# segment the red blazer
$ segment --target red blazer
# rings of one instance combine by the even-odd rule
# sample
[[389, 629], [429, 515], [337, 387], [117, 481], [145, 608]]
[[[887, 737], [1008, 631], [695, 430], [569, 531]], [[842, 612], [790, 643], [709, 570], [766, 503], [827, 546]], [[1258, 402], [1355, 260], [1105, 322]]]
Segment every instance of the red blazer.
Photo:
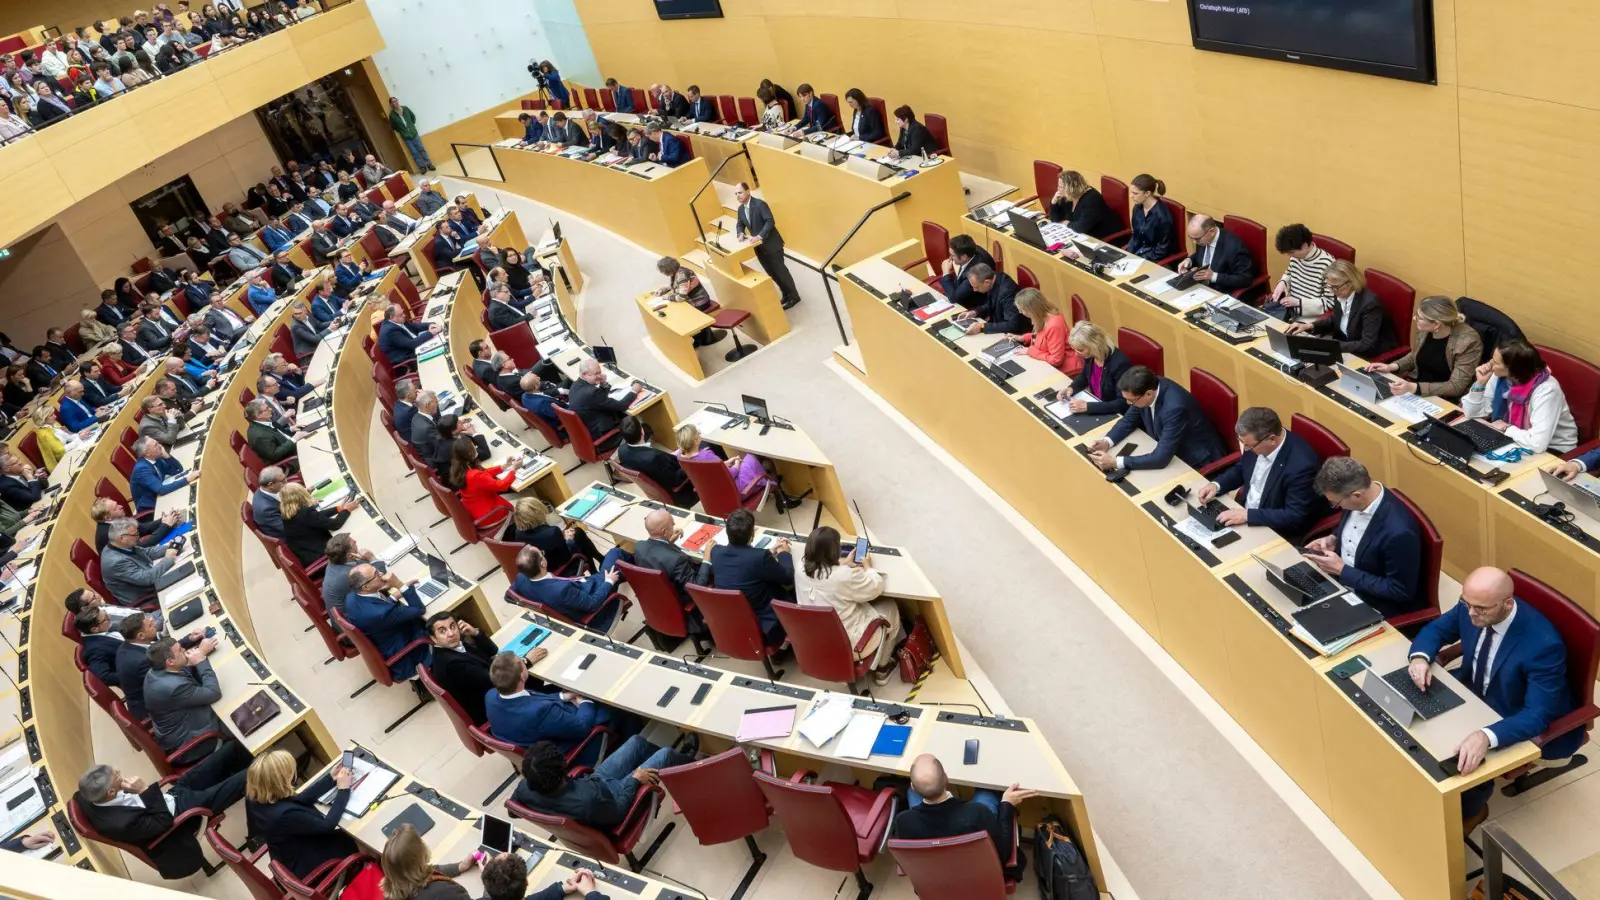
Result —
[[[510, 489], [515, 478], [515, 471], [503, 471], [501, 466], [491, 468], [467, 470], [465, 485], [458, 493], [463, 505], [474, 520], [481, 521], [488, 515], [498, 510], [511, 511], [512, 503], [500, 494]], [[505, 513], [501, 513], [493, 521], [503, 520]]]
[[120, 386], [131, 380], [139, 368], [122, 360], [113, 358], [109, 356], [102, 356], [98, 358], [101, 362], [104, 377], [109, 382], [115, 385]]
[[1083, 366], [1082, 358], [1067, 344], [1068, 328], [1063, 315], [1053, 314], [1047, 317], [1045, 326], [1040, 332], [1023, 335], [1021, 343], [1028, 347], [1029, 356], [1049, 363], [1065, 374], [1076, 376]]

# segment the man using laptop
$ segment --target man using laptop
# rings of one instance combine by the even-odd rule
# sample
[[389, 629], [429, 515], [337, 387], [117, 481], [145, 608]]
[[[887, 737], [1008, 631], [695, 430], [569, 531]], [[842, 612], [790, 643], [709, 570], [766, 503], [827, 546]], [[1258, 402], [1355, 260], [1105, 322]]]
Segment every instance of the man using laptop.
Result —
[[1372, 480], [1364, 465], [1349, 457], [1329, 457], [1315, 478], [1315, 487], [1341, 515], [1333, 534], [1317, 539], [1306, 546], [1305, 557], [1388, 619], [1432, 605], [1422, 567], [1422, 545], [1420, 527], [1400, 500], [1389, 496], [1383, 485]]
[[[1462, 597], [1455, 606], [1424, 627], [1411, 644], [1409, 674], [1419, 690], [1427, 690], [1432, 677], [1430, 666], [1443, 647], [1460, 641], [1462, 663], [1452, 674], [1502, 717], [1500, 721], [1464, 736], [1456, 750], [1460, 774], [1469, 775], [1481, 765], [1488, 751], [1541, 735], [1551, 723], [1575, 708], [1567, 679], [1566, 648], [1558, 631], [1537, 609], [1516, 599], [1513, 580], [1508, 573], [1490, 566], [1474, 570], [1462, 583]], [[1485, 819], [1494, 784], [1492, 779], [1462, 792], [1463, 833], [1469, 833]], [[1575, 728], [1546, 743], [1541, 754], [1543, 760], [1568, 760], [1582, 743], [1583, 729]]]
[[1600, 469], [1600, 447], [1572, 460], [1558, 462], [1548, 467], [1546, 471], [1570, 483], [1576, 482], [1581, 474], [1588, 472], [1593, 472]]
[[1332, 511], [1316, 490], [1314, 484], [1320, 462], [1317, 454], [1304, 439], [1284, 429], [1278, 415], [1270, 408], [1252, 407], [1242, 413], [1235, 428], [1243, 454], [1238, 464], [1228, 468], [1214, 481], [1202, 486], [1196, 497], [1204, 505], [1220, 494], [1243, 489], [1239, 500], [1244, 507], [1225, 510], [1216, 517], [1218, 525], [1231, 527], [1244, 524], [1269, 527], [1290, 542], [1298, 543], [1313, 526]]

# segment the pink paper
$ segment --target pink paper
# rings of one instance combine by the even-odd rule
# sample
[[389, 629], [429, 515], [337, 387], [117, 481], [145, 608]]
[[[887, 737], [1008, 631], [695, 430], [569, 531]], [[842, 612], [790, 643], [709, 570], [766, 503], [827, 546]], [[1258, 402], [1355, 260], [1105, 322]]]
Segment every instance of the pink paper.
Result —
[[745, 711], [741, 718], [736, 738], [737, 742], [743, 743], [753, 741], [788, 737], [792, 732], [797, 709], [795, 704], [783, 707], [754, 709]]

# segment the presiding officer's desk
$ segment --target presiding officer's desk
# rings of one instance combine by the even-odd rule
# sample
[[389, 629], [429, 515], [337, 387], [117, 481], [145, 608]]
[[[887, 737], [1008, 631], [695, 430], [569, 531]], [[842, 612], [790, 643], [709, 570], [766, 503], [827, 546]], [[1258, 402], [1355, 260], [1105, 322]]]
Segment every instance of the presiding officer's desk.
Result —
[[[694, 336], [713, 325], [713, 318], [686, 301], [660, 295], [652, 290], [643, 292], [636, 297], [636, 304], [648, 337], [665, 358], [688, 380], [696, 384], [704, 380], [705, 372], [698, 355], [700, 348], [694, 344]], [[708, 352], [722, 352], [718, 350], [708, 348]]]
[[[785, 420], [776, 421], [766, 426], [744, 414], [711, 406], [703, 406], [678, 425], [693, 424], [705, 442], [723, 447], [729, 457], [737, 454], [750, 453], [773, 461], [786, 493], [797, 496], [810, 492], [810, 498], [820, 504], [814, 522], [804, 522], [802, 528], [824, 523], [848, 534], [861, 533], [832, 463], [810, 437], [795, 425]], [[672, 435], [657, 435], [659, 442], [673, 444]]]
[[[705, 159], [711, 173], [717, 173], [718, 182], [730, 184], [755, 181], [742, 151], [744, 143], [754, 139], [758, 132], [740, 127], [711, 123], [694, 123], [664, 130], [679, 138], [689, 137], [695, 157]], [[521, 142], [526, 132], [518, 117], [525, 112], [537, 118], [538, 112], [518, 109], [501, 113], [494, 118], [501, 137]], [[640, 118], [637, 114], [596, 111], [597, 115], [606, 122], [616, 123], [630, 130], [641, 129]], [[579, 111], [569, 111], [568, 116], [579, 123], [592, 138], [593, 133]]]
[[[556, 509], [564, 518], [585, 529], [604, 533], [610, 542], [629, 550], [639, 541], [648, 539], [644, 518], [653, 510], [665, 510], [673, 516], [686, 537], [691, 535], [702, 525], [723, 526], [722, 519], [638, 497], [597, 481], [577, 491], [572, 500]], [[957, 678], [966, 678], [964, 665], [940, 596], [925, 574], [905, 549], [873, 542], [869, 550], [871, 567], [885, 576], [884, 597], [895, 600], [909, 618], [925, 623], [942, 659]], [[603, 522], [598, 508], [587, 510], [583, 516], [572, 515], [573, 508], [596, 493], [606, 495], [602, 503], [613, 499], [629, 505], [614, 518]], [[788, 538], [796, 555], [802, 554], [807, 534], [772, 528], [758, 527], [754, 541], [758, 543]], [[854, 545], [854, 536], [847, 531], [840, 541], [843, 546]], [[684, 548], [691, 557], [705, 557], [702, 551]]]
[[[339, 826], [377, 858], [389, 839], [383, 831], [399, 816], [421, 814], [433, 823], [421, 836], [436, 865], [457, 863], [480, 848], [482, 810], [440, 791], [410, 773], [392, 765], [366, 747], [356, 745], [350, 748], [363, 761], [397, 777], [388, 789], [362, 810], [346, 809]], [[513, 845], [528, 867], [528, 893], [565, 881], [578, 868], [593, 872], [599, 889], [616, 900], [697, 900], [703, 895], [697, 890], [686, 891], [645, 874], [638, 874], [586, 858], [531, 832], [522, 821], [514, 820]], [[482, 864], [454, 878], [472, 897], [482, 896]], [[332, 763], [306, 779], [301, 789], [334, 770]]]
[[[498, 646], [511, 646], [524, 631], [535, 624], [551, 632], [541, 644], [549, 655], [531, 667], [532, 674], [551, 684], [702, 736], [702, 748], [712, 752], [734, 744], [740, 721], [746, 710], [793, 703], [797, 726], [813, 705], [831, 692], [742, 675], [629, 645], [527, 611], [493, 635]], [[1083, 797], [1035, 724], [1030, 719], [972, 715], [911, 703], [876, 703], [866, 698], [850, 697], [856, 708], [892, 714], [904, 713], [913, 729], [901, 755], [875, 754], [866, 759], [840, 758], [832, 741], [818, 748], [797, 732], [782, 738], [748, 742], [777, 753], [780, 771], [847, 765], [861, 782], [870, 784], [880, 773], [908, 776], [912, 761], [921, 753], [937, 754], [954, 784], [1002, 790], [1015, 783], [1040, 792], [1041, 797], [1022, 804], [1021, 817], [1030, 824], [1048, 811], [1063, 817], [1076, 835], [1099, 884], [1105, 884]], [[969, 767], [960, 763], [968, 739], [981, 741], [979, 762]], [[698, 688], [708, 682], [712, 688], [698, 705], [693, 700]], [[590, 653], [596, 658], [583, 670], [576, 665]], [[664, 706], [661, 701], [674, 686], [680, 689]]]
[[697, 157], [673, 169], [649, 162], [627, 168], [582, 161], [539, 149], [518, 149], [513, 141], [502, 141], [490, 148], [504, 176], [506, 188], [589, 221], [656, 254], [674, 257], [692, 248], [699, 235], [690, 206], [692, 201], [702, 221], [711, 222], [723, 213], [715, 192], [708, 190], [694, 199], [711, 174], [705, 160]]
[[[1467, 475], [1415, 445], [1406, 421], [1387, 403], [1375, 409], [1342, 393], [1337, 386], [1314, 388], [1283, 374], [1260, 334], [1232, 336], [1173, 308], [1165, 295], [1152, 296], [1139, 288], [1165, 276], [1167, 270], [1146, 262], [1135, 271], [1105, 279], [1076, 264], [1017, 239], [1006, 227], [968, 217], [961, 224], [983, 246], [1000, 241], [1009, 267], [1025, 265], [1038, 277], [1042, 291], [1064, 309], [1074, 293], [1084, 300], [1091, 318], [1114, 340], [1119, 326], [1138, 330], [1164, 346], [1167, 377], [1186, 385], [1190, 368], [1202, 368], [1229, 384], [1240, 396], [1241, 406], [1269, 406], [1286, 419], [1294, 411], [1311, 417], [1337, 434], [1380, 482], [1402, 491], [1426, 512], [1443, 537], [1446, 570], [1458, 578], [1480, 565], [1525, 569], [1592, 612], [1600, 615], [1600, 543], [1579, 541], [1532, 515], [1525, 502], [1540, 490], [1535, 470], [1556, 461], [1550, 454], [1531, 454], [1514, 464], [1498, 464], [1511, 478], [1498, 486], [1481, 477], [1487, 467], [1480, 458], [1472, 467], [1476, 475]], [[1458, 407], [1440, 397], [1423, 398], [1452, 414]], [[1272, 319], [1266, 327], [1283, 327]]]
[[[1462, 897], [1465, 883], [1460, 792], [1538, 756], [1530, 741], [1498, 749], [1471, 776], [1451, 776], [1436, 763], [1469, 731], [1461, 718], [1485, 713], [1482, 704], [1462, 689], [1468, 712], [1430, 725], [1456, 735], [1446, 748], [1435, 735], [1408, 734], [1390, 721], [1373, 717], [1371, 701], [1344, 692], [1349, 683], [1331, 671], [1359, 653], [1385, 672], [1395, 645], [1403, 659], [1406, 640], [1389, 628], [1328, 659], [1288, 634], [1287, 610], [1275, 606], [1249, 550], [1267, 559], [1294, 560], [1293, 548], [1264, 528], [1239, 527], [1240, 541], [1218, 549], [1178, 533], [1185, 509], [1164, 502], [1174, 485], [1199, 486], [1203, 478], [1176, 459], [1163, 471], [1136, 471], [1116, 485], [1086, 458], [1085, 446], [1111, 428], [1110, 421], [1064, 421], [1044, 409], [1066, 377], [1018, 386], [993, 373], [957, 342], [941, 337], [941, 325], [959, 310], [945, 310], [924, 323], [886, 302], [895, 290], [927, 291], [917, 278], [880, 256], [847, 268], [839, 275], [869, 385], [987, 482], [1085, 570], [1236, 719], [1406, 897]], [[1457, 597], [1455, 584], [1442, 577], [1440, 593], [1447, 607]], [[1091, 313], [1106, 327], [1110, 297]], [[1131, 439], [1148, 446], [1153, 439], [1137, 430]], [[1153, 306], [1124, 294], [1142, 313]], [[899, 258], [906, 248], [897, 246], [881, 256]]]

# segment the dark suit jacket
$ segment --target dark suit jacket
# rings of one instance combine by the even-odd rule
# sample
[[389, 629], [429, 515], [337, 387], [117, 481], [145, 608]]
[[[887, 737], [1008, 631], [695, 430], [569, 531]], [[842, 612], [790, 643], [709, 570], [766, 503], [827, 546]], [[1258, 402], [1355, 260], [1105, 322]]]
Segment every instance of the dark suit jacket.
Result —
[[[1258, 508], [1248, 510], [1248, 525], [1269, 527], [1290, 542], [1299, 543], [1316, 523], [1332, 513], [1332, 509], [1313, 486], [1321, 461], [1308, 443], [1296, 434], [1286, 431], [1266, 481]], [[1249, 451], [1243, 453], [1239, 463], [1228, 468], [1215, 479], [1220, 494], [1240, 490], [1239, 502], [1243, 504], [1256, 467], [1262, 460], [1261, 456]]]
[[[1218, 224], [1217, 229], [1216, 246], [1213, 254], [1211, 268], [1217, 277], [1209, 285], [1217, 291], [1227, 293], [1247, 287], [1255, 279], [1255, 264], [1243, 242], [1231, 232], [1223, 228]], [[1196, 247], [1189, 259], [1194, 268], [1201, 266], [1207, 247]]]
[[105, 684], [115, 687], [120, 685], [116, 667], [116, 659], [118, 651], [124, 642], [117, 636], [110, 633], [93, 633], [83, 635], [82, 648], [83, 659], [88, 668]]
[[318, 265], [330, 265], [335, 259], [338, 252], [338, 236], [330, 230], [317, 230], [312, 233], [310, 248], [310, 255], [314, 263]]
[[490, 301], [487, 308], [487, 316], [490, 331], [498, 331], [529, 321], [531, 317], [521, 310], [501, 300], [496, 299]]
[[461, 254], [462, 245], [450, 233], [450, 229], [447, 227], [436, 234], [433, 246], [434, 263], [436, 267], [453, 267], [455, 264], [454, 260]]
[[567, 407], [581, 419], [595, 441], [599, 442], [603, 435], [617, 428], [628, 410], [629, 400], [613, 400], [608, 396], [613, 387], [610, 383], [599, 388], [580, 379], [574, 381], [570, 389]]
[[1110, 208], [1098, 190], [1090, 187], [1075, 204], [1065, 200], [1050, 203], [1049, 217], [1052, 222], [1066, 222], [1072, 230], [1099, 238], [1106, 238], [1123, 230], [1124, 226], [1121, 220]]
[[663, 102], [663, 111], [669, 116], [675, 118], [689, 117], [691, 111], [688, 101], [681, 93], [673, 92]]
[[1020, 288], [1012, 277], [1003, 272], [996, 272], [994, 282], [985, 296], [984, 304], [977, 309], [978, 316], [986, 320], [983, 334], [1028, 334], [1032, 329], [1031, 320], [1017, 309], [1015, 298]]
[[801, 112], [799, 126], [803, 129], [809, 131], [832, 131], [838, 129], [838, 123], [829, 107], [821, 100], [820, 96], [813, 95], [811, 100]]
[[901, 156], [916, 155], [931, 157], [939, 153], [937, 142], [923, 123], [913, 120], [905, 128], [901, 129], [894, 146]]
[[415, 406], [409, 403], [397, 400], [392, 411], [392, 421], [396, 432], [409, 444], [412, 440], [412, 425], [416, 411]]
[[781, 251], [784, 245], [782, 236], [776, 227], [769, 205], [760, 198], [752, 197], [748, 203], [736, 210], [736, 235], [741, 237], [748, 234], [760, 239], [765, 247], [774, 248]]
[[[1539, 611], [1519, 598], [1511, 621], [1495, 647], [1488, 685], [1481, 698], [1503, 718], [1488, 727], [1502, 747], [1538, 736], [1554, 721], [1574, 709], [1567, 674], [1567, 651], [1559, 632]], [[1441, 649], [1460, 640], [1462, 664], [1453, 672], [1456, 678], [1471, 690], [1478, 646], [1485, 631], [1473, 625], [1465, 603], [1460, 602], [1421, 629], [1409, 651], [1435, 660]], [[1552, 759], [1570, 757], [1582, 743], [1583, 729], [1575, 729], [1545, 744], [1542, 756]]]
[[869, 104], [858, 113], [851, 113], [850, 119], [854, 136], [859, 140], [869, 143], [876, 143], [887, 138], [887, 130], [885, 124], [875, 108]]
[[236, 326], [228, 315], [215, 308], [210, 308], [205, 314], [204, 320], [211, 330], [212, 335], [222, 342], [231, 346], [236, 339], [249, 327], [246, 323]]
[[[1338, 580], [1387, 618], [1422, 609], [1433, 605], [1433, 598], [1427, 596], [1428, 582], [1422, 569], [1422, 541], [1419, 525], [1392, 492], [1385, 490], [1378, 507], [1361, 540], [1355, 556], [1355, 564], [1344, 566]], [[1351, 512], [1344, 509], [1334, 534], [1337, 543]]]
[[[1100, 399], [1087, 405], [1086, 413], [1100, 415], [1112, 413], [1121, 414], [1129, 408], [1117, 387], [1118, 380], [1132, 367], [1131, 360], [1119, 349], [1113, 348], [1104, 365], [1099, 392], [1091, 392]], [[1100, 366], [1091, 359], [1085, 357], [1084, 366], [1071, 382], [1070, 389], [1073, 394], [1089, 389], [1094, 369]]]
[[[1343, 301], [1336, 301], [1329, 311], [1312, 323], [1311, 333], [1336, 338], [1343, 352], [1369, 360], [1399, 346], [1393, 327], [1381, 302], [1374, 292], [1364, 289]], [[1347, 331], [1340, 329], [1343, 303], [1350, 303], [1352, 310]]]
[[635, 564], [642, 568], [654, 569], [661, 572], [677, 586], [680, 596], [687, 601], [688, 596], [684, 586], [692, 582], [703, 586], [710, 584], [712, 571], [710, 567], [691, 557], [674, 543], [650, 538], [636, 543], [633, 551]]
[[716, 104], [713, 98], [702, 94], [699, 100], [689, 103], [689, 111], [685, 114], [693, 117], [695, 121], [716, 123], [720, 121]]
[[782, 631], [770, 603], [776, 599], [787, 599], [793, 596], [794, 567], [791, 554], [783, 553], [775, 556], [766, 550], [747, 546], [713, 545], [710, 554], [713, 581], [715, 588], [742, 591], [755, 613], [763, 631], [771, 637], [775, 629]]
[[18, 476], [8, 475], [0, 475], [0, 500], [18, 511], [25, 511], [41, 500], [44, 489], [48, 486], [48, 476], [42, 472], [32, 481], [25, 480]]
[[274, 263], [269, 269], [270, 275], [274, 289], [280, 293], [286, 290], [300, 278], [304, 271], [291, 262], [281, 265]]
[[127, 314], [115, 304], [103, 303], [95, 307], [96, 318], [103, 323], [114, 326], [120, 326], [127, 318]]
[[142, 348], [149, 352], [157, 353], [170, 349], [172, 341], [172, 330], [163, 324], [160, 325], [147, 319], [138, 326], [137, 339]]
[[485, 707], [485, 694], [494, 688], [489, 678], [489, 664], [500, 649], [489, 637], [481, 634], [462, 641], [463, 651], [434, 648], [428, 672], [440, 686], [461, 705], [474, 724], [483, 725], [487, 722]]
[[942, 275], [940, 279], [941, 290], [947, 299], [967, 309], [977, 308], [985, 302], [985, 295], [973, 290], [965, 273], [975, 264], [982, 263], [994, 268], [994, 260], [989, 252], [979, 246], [974, 257], [965, 265], [959, 267], [952, 275]]
[[442, 442], [435, 418], [413, 412], [411, 420], [410, 443], [422, 458], [431, 462], [437, 455]]
[[305, 566], [309, 566], [323, 556], [328, 540], [343, 527], [351, 514], [347, 509], [328, 512], [314, 506], [301, 509], [295, 515], [284, 520], [284, 541]]
[[117, 650], [116, 659], [116, 667], [119, 686], [124, 694], [124, 701], [130, 713], [137, 719], [143, 720], [149, 716], [144, 703], [144, 692], [145, 676], [151, 667], [147, 655], [147, 648], [124, 642]]
[[309, 318], [305, 321], [291, 320], [290, 329], [294, 353], [298, 356], [305, 356], [314, 352], [319, 342], [327, 333], [327, 327], [317, 328], [315, 318]]
[[351, 791], [337, 791], [328, 811], [324, 813], [315, 806], [317, 799], [336, 787], [332, 775], [327, 773], [294, 795], [273, 803], [259, 803], [247, 800], [245, 808], [249, 834], [265, 844], [274, 862], [281, 864], [302, 880], [324, 862], [340, 859], [358, 852], [356, 842], [339, 827]]
[[1130, 456], [1125, 463], [1129, 469], [1162, 469], [1176, 456], [1191, 467], [1198, 468], [1225, 455], [1224, 445], [1190, 393], [1181, 386], [1166, 378], [1160, 378], [1156, 403], [1147, 408], [1129, 407], [1107, 435], [1112, 444], [1112, 453], [1139, 427], [1158, 441], [1153, 451]]
[[685, 508], [693, 507], [698, 501], [698, 497], [676, 456], [651, 446], [635, 446], [624, 443], [618, 448], [617, 459], [623, 467], [642, 473], [673, 494], [673, 505]]
[[[344, 614], [351, 624], [368, 637], [386, 658], [392, 657], [413, 641], [426, 636], [423, 621], [426, 616], [426, 605], [413, 587], [402, 592], [403, 599], [399, 602], [351, 592], [344, 603]], [[428, 662], [430, 647], [422, 646], [408, 653], [389, 667], [391, 677], [398, 681], [413, 677], [417, 665]]]
[[[220, 720], [210, 705], [223, 697], [218, 679], [208, 659], [198, 664], [173, 673], [152, 668], [145, 678], [145, 704], [152, 718], [153, 729], [163, 749], [170, 753], [209, 730], [226, 733]], [[196, 748], [200, 753], [191, 752], [188, 761], [196, 761], [215, 747], [213, 741]]]
[[422, 323], [401, 323], [385, 320], [379, 327], [377, 349], [387, 357], [392, 365], [399, 366], [415, 358], [416, 348], [432, 339], [427, 325]]
[[289, 436], [269, 423], [260, 421], [252, 421], [247, 430], [247, 442], [253, 451], [264, 461], [269, 464], [275, 464], [296, 454], [296, 446]]
[[[140, 796], [145, 808], [97, 805], [76, 791], [74, 797], [85, 818], [94, 830], [114, 840], [138, 846], [145, 846], [173, 826], [174, 818], [168, 809], [161, 785], [157, 782], [149, 784]], [[147, 851], [163, 878], [172, 879], [187, 877], [200, 869], [206, 863], [196, 836], [202, 823], [200, 818], [188, 820], [183, 832], [167, 838]]]

